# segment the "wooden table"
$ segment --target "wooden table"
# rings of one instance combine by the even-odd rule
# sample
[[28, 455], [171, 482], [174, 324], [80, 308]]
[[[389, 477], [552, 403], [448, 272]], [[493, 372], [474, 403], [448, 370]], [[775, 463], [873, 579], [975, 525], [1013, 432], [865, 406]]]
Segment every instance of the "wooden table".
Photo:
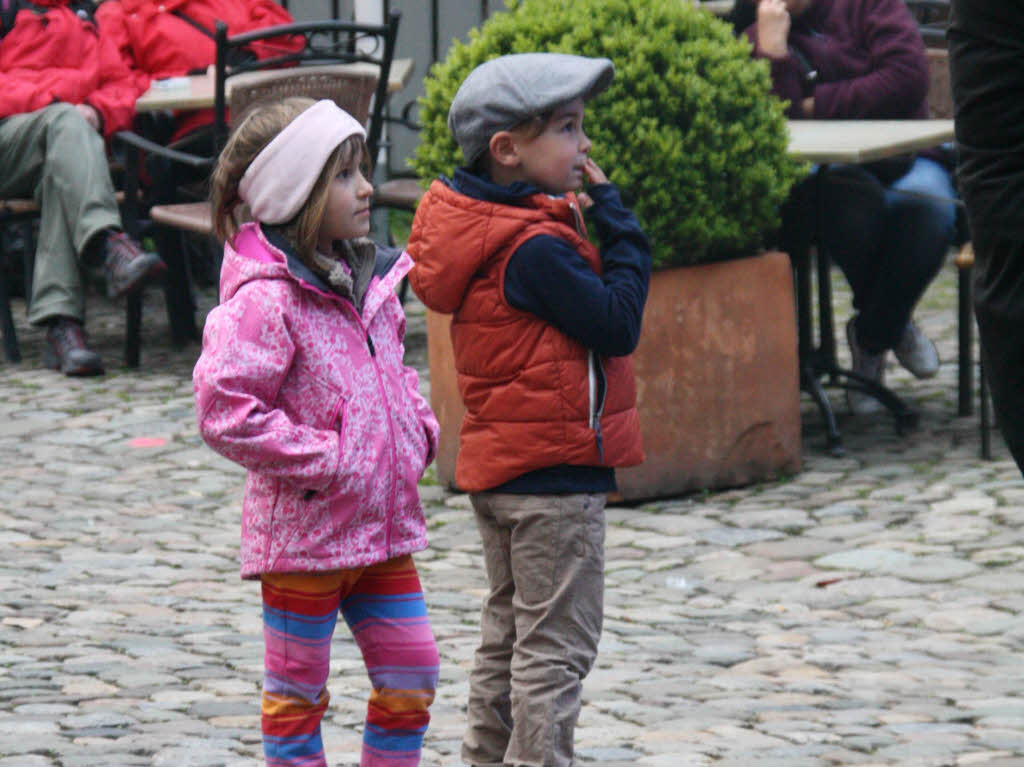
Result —
[[[149, 88], [136, 102], [136, 111], [143, 112], [166, 110], [182, 110], [201, 109], [213, 107], [215, 80], [212, 71], [205, 74], [154, 81]], [[409, 57], [393, 60], [388, 79], [388, 91], [393, 94], [403, 89], [411, 77], [414, 63]], [[358, 72], [363, 71], [376, 71], [374, 64], [360, 63], [334, 65], [330, 67]], [[232, 77], [225, 82], [226, 97], [230, 97]]]
[[788, 151], [793, 157], [821, 164], [835, 163], [856, 164], [902, 155], [938, 145], [953, 139], [954, 131], [953, 121], [944, 119], [922, 120], [790, 120], [788, 124], [790, 138]]
[[706, 10], [717, 16], [721, 17], [728, 16], [733, 10], [735, 4], [735, 0], [694, 0], [693, 3], [696, 7]]
[[683, 0], [696, 7], [708, 11], [714, 15], [720, 17], [725, 17], [732, 13], [735, 5], [735, 0]]
[[794, 203], [804, 224], [800, 228], [800, 241], [791, 244], [791, 256], [795, 272], [796, 285], [801, 388], [809, 393], [818, 405], [825, 420], [829, 450], [834, 455], [843, 455], [843, 449], [835, 418], [821, 381], [826, 376], [829, 383], [865, 391], [875, 397], [894, 414], [898, 429], [914, 424], [917, 416], [888, 388], [866, 380], [851, 371], [840, 368], [837, 361], [832, 310], [829, 257], [820, 248], [817, 253], [818, 321], [818, 338], [816, 346], [813, 336], [811, 265], [810, 249], [818, 241], [818, 225], [822, 216], [819, 186], [827, 174], [830, 164], [858, 164], [908, 154], [953, 140], [954, 129], [952, 120], [790, 120], [789, 125], [789, 154], [817, 165], [811, 180], [794, 190]]

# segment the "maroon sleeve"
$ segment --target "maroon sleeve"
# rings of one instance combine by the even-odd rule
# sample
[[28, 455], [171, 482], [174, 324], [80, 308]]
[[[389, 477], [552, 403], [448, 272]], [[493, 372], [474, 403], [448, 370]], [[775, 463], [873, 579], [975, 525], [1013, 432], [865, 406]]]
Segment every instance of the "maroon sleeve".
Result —
[[755, 58], [763, 59], [769, 62], [773, 93], [781, 99], [788, 102], [787, 111], [788, 116], [792, 118], [798, 118], [802, 117], [800, 110], [803, 93], [803, 76], [799, 63], [791, 52], [784, 59], [776, 59], [765, 56], [759, 48], [757, 41], [757, 26], [756, 22], [744, 32], [753, 46], [753, 54]]
[[814, 88], [815, 118], [863, 119], [897, 119], [919, 116], [926, 99], [929, 77], [927, 60], [923, 42], [915, 23], [903, 0], [867, 0], [858, 4], [855, 21], [861, 42], [867, 46], [871, 59], [878, 63], [870, 72], [861, 76], [820, 83]]

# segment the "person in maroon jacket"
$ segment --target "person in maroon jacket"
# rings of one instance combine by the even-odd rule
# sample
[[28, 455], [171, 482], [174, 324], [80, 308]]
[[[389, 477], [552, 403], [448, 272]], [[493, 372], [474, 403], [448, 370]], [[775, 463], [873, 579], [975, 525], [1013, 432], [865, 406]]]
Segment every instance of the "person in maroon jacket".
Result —
[[64, 0], [0, 0], [0, 193], [1, 197], [34, 197], [40, 204], [41, 214], [28, 316], [30, 323], [47, 326], [46, 363], [70, 376], [102, 374], [102, 360], [88, 345], [84, 331], [85, 305], [81, 266], [104, 265], [109, 295], [115, 298], [140, 289], [147, 280], [166, 269], [158, 256], [145, 252], [124, 233], [108, 166], [104, 137], [129, 125], [140, 88], [112, 45], [99, 33], [91, 17], [92, 5]]
[[[955, 195], [951, 178], [938, 153], [923, 153], [865, 165], [831, 166], [822, 186], [820, 240], [851, 283], [855, 313], [846, 328], [854, 372], [882, 384], [887, 350], [892, 349], [898, 361], [917, 377], [931, 377], [938, 371], [939, 359], [934, 345], [911, 320], [914, 307], [945, 260], [955, 234]], [[789, 116], [795, 119], [906, 119], [927, 117], [928, 64], [920, 33], [903, 0], [759, 0], [756, 22], [746, 30], [756, 57], [769, 60], [774, 92], [789, 103]], [[848, 390], [849, 407], [858, 415], [878, 411], [882, 405], [870, 395]]]

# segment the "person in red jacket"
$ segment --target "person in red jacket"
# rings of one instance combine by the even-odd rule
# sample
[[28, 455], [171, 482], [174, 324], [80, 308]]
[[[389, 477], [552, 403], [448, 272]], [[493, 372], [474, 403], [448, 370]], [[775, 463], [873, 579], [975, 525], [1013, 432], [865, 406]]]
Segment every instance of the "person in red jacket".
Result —
[[[227, 23], [229, 35], [235, 35], [271, 26], [291, 23], [293, 19], [289, 12], [271, 0], [106, 0], [96, 10], [96, 19], [102, 33], [114, 43], [125, 65], [131, 69], [143, 90], [149, 87], [151, 81], [203, 72], [215, 62], [216, 49], [214, 38], [216, 21]], [[195, 110], [177, 115], [171, 140], [175, 140], [212, 121], [212, 110]], [[302, 39], [282, 38], [253, 44], [251, 54], [261, 59], [301, 47]]]
[[[125, 66], [131, 70], [143, 91], [155, 80], [204, 72], [216, 62], [215, 28], [218, 21], [226, 23], [231, 36], [294, 21], [286, 10], [271, 0], [105, 0], [95, 13], [102, 34], [113, 42]], [[206, 249], [208, 241], [184, 237], [184, 233], [158, 228], [152, 234], [157, 251], [169, 267], [167, 293], [172, 335], [178, 344], [200, 338], [194, 319], [195, 303], [188, 274], [196, 268], [209, 277], [216, 255]], [[211, 156], [218, 152], [212, 132], [213, 109], [202, 109], [168, 113], [148, 114], [136, 121], [136, 130], [156, 142], [200, 156]], [[148, 202], [154, 204], [171, 203], [206, 197], [206, 173], [152, 154], [146, 160]], [[262, 59], [301, 48], [305, 41], [300, 37], [284, 37], [255, 43], [244, 55]]]
[[85, 306], [81, 266], [104, 265], [109, 293], [114, 298], [140, 289], [147, 280], [165, 270], [163, 262], [124, 234], [110, 175], [104, 137], [130, 125], [140, 87], [111, 44], [99, 32], [91, 16], [92, 4], [57, 0], [0, 0], [0, 186], [1, 197], [33, 197], [40, 203], [41, 213], [28, 315], [30, 323], [47, 326], [46, 363], [70, 376], [102, 374], [102, 360], [88, 345], [84, 330]]

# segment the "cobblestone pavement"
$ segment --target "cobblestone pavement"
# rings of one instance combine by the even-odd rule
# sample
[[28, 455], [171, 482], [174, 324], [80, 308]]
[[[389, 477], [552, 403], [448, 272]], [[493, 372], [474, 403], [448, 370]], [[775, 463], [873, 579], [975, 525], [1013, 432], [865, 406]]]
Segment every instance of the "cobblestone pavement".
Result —
[[[749, 487], [608, 509], [607, 618], [597, 666], [587, 682], [577, 741], [581, 764], [650, 766], [1024, 765], [1024, 482], [997, 438], [995, 461], [980, 460], [977, 418], [956, 418], [955, 276], [951, 267], [930, 290], [917, 316], [925, 330], [938, 338], [944, 362], [939, 378], [920, 383], [891, 368], [890, 381], [922, 414], [918, 429], [899, 437], [886, 417], [864, 423], [850, 417], [835, 390], [848, 456], [826, 456], [820, 416], [804, 396], [805, 467], [801, 474]], [[202, 445], [194, 426], [190, 374], [198, 348], [171, 349], [159, 295], [147, 303], [142, 371], [117, 369], [124, 321], [121, 310], [92, 295], [90, 332], [111, 369], [100, 379], [70, 380], [39, 367], [42, 335], [24, 325], [24, 304], [15, 304], [26, 362], [0, 371], [0, 767], [260, 764], [258, 709], [262, 646], [258, 586], [238, 580], [236, 555], [243, 472]], [[457, 766], [467, 672], [477, 635], [479, 600], [484, 590], [479, 546], [466, 497], [445, 492], [428, 476], [422, 486], [433, 545], [418, 559], [442, 656], [442, 679], [422, 763]], [[325, 738], [332, 765], [356, 765], [367, 683], [355, 647], [342, 629], [337, 636]], [[423, 370], [425, 351], [422, 308], [412, 301], [410, 312], [409, 358]], [[836, 276], [840, 321], [849, 303]]]

